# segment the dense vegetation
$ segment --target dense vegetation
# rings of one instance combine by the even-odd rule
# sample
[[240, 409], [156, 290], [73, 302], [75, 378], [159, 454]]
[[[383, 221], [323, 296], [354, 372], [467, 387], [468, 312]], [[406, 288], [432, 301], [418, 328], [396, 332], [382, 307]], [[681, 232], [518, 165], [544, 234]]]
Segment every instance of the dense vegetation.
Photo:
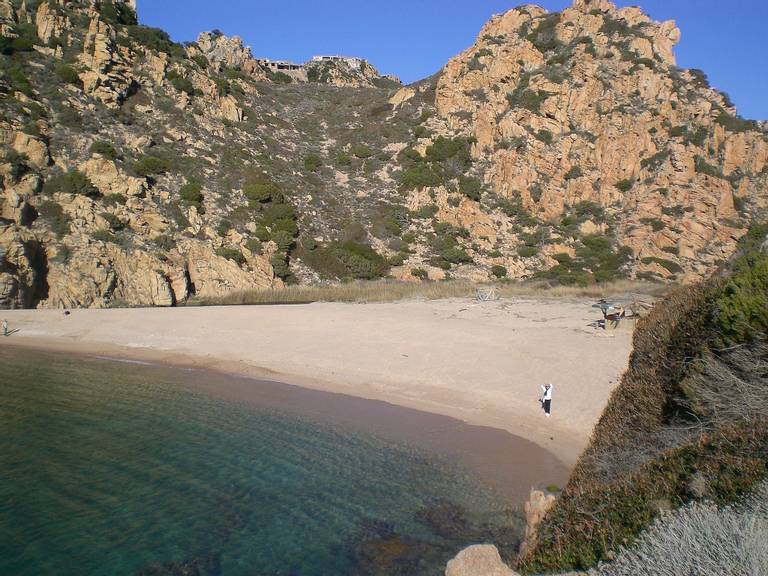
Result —
[[768, 356], [766, 304], [768, 296], [768, 253], [759, 247], [766, 241], [768, 226], [756, 224], [742, 242], [740, 253], [723, 270], [704, 283], [680, 289], [656, 307], [650, 316], [639, 324], [628, 370], [608, 405], [563, 494], [540, 528], [538, 546], [519, 563], [528, 573], [590, 567], [613, 556], [620, 547], [631, 544], [664, 509], [677, 508], [693, 500], [708, 500], [722, 506], [736, 501], [768, 476]]

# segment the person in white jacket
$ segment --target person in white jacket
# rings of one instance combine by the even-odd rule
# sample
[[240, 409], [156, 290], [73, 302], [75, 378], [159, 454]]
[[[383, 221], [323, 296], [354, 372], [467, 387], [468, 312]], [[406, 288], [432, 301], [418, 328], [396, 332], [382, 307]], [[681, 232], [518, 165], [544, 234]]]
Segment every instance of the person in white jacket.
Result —
[[549, 383], [544, 386], [541, 386], [543, 393], [541, 400], [542, 406], [545, 412], [546, 417], [551, 417], [551, 412], [552, 392], [553, 388], [552, 384]]

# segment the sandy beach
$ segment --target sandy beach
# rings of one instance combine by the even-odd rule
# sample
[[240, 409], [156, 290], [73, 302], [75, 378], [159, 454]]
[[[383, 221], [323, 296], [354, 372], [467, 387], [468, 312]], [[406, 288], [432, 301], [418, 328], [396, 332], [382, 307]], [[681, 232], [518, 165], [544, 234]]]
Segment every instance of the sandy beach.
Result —
[[[627, 365], [631, 344], [631, 332], [604, 332], [589, 325], [601, 316], [589, 300], [506, 300], [483, 302], [465, 299], [377, 304], [314, 303], [308, 305], [147, 309], [74, 310], [67, 316], [60, 310], [7, 311], [3, 315], [14, 333], [1, 344], [23, 346], [202, 368], [287, 383], [370, 399], [456, 418], [468, 423], [501, 429], [531, 441], [555, 454], [566, 466], [572, 466], [585, 444], [610, 394]], [[545, 419], [539, 404], [540, 385], [549, 382], [554, 385], [553, 416]]]

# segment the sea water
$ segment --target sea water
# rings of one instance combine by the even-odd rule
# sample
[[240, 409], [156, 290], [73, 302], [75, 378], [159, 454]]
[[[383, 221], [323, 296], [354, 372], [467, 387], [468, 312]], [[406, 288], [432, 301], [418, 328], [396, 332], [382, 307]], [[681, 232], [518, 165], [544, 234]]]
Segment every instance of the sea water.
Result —
[[192, 381], [225, 379], [219, 375], [49, 353], [0, 349], [0, 574], [17, 576], [62, 575], [262, 575], [441, 574], [446, 562], [464, 546], [478, 542], [513, 538], [503, 500], [457, 463], [423, 449], [341, 426], [203, 391]]

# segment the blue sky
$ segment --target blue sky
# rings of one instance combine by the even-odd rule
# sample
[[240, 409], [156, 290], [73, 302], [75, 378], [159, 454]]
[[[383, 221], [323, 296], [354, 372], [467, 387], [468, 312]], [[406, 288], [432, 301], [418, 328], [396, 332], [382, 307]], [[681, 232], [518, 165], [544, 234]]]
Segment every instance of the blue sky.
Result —
[[[257, 56], [302, 62], [320, 53], [354, 55], [366, 58], [384, 73], [394, 73], [409, 83], [437, 72], [453, 56], [472, 44], [483, 24], [494, 14], [503, 12], [523, 2], [496, 0], [389, 0], [375, 2], [360, 0], [165, 0], [138, 0], [139, 19], [144, 24], [163, 28], [177, 41], [194, 40], [199, 32], [218, 28], [228, 35], [240, 35]], [[682, 40], [676, 50], [679, 66], [704, 69], [714, 87], [729, 93], [743, 117], [768, 120], [768, 48], [765, 25], [768, 20], [768, 0], [617, 0], [618, 6], [639, 5], [655, 20], [675, 19], [682, 31]], [[571, 0], [539, 0], [538, 4], [550, 10], [559, 10], [571, 4]]]

